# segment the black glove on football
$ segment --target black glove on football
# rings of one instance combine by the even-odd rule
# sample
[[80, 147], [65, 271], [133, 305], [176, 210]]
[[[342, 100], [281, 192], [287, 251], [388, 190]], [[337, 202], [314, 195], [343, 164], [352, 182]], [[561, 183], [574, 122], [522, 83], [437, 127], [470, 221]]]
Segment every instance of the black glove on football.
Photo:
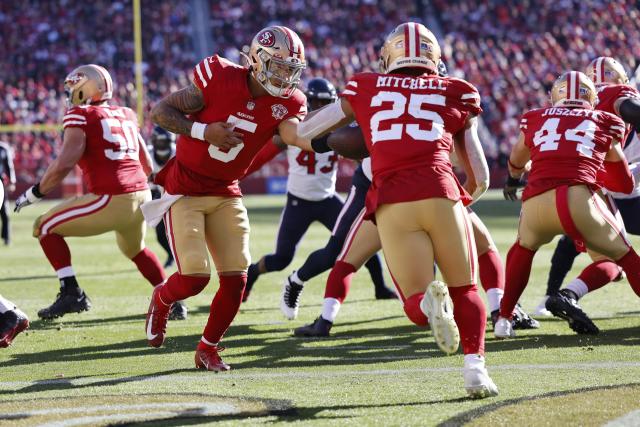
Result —
[[313, 149], [316, 153], [324, 153], [328, 152], [333, 151], [332, 148], [330, 148], [328, 144], [328, 140], [330, 133], [327, 134], [321, 137], [314, 139], [311, 141], [311, 145]]
[[523, 188], [526, 184], [526, 180], [522, 178], [515, 178], [509, 175], [505, 183], [503, 190], [504, 199], [514, 201], [518, 200], [517, 191], [519, 188]]

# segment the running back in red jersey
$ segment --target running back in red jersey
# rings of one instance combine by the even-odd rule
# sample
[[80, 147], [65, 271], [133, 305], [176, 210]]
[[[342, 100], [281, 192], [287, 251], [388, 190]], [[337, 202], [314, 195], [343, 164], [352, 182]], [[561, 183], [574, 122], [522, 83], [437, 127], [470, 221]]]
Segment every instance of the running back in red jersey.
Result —
[[203, 123], [224, 122], [233, 123], [237, 131], [244, 134], [243, 142], [230, 150], [224, 151], [204, 141], [181, 134], [178, 140], [175, 160], [171, 160], [155, 180], [171, 194], [194, 195], [241, 196], [238, 180], [244, 176], [253, 159], [258, 152], [275, 134], [280, 123], [292, 117], [296, 117], [302, 120], [306, 114], [306, 96], [297, 88], [290, 98], [280, 98], [268, 95], [252, 98], [248, 85], [249, 70], [216, 55], [206, 58], [195, 67], [193, 73], [193, 81], [203, 93], [205, 106], [202, 110], [189, 116], [192, 120]]
[[622, 141], [625, 133], [625, 125], [619, 117], [604, 111], [576, 108], [564, 108], [552, 107], [543, 109], [534, 109], [524, 114], [520, 122], [520, 128], [524, 135], [526, 145], [531, 151], [532, 166], [527, 185], [522, 196], [523, 200], [557, 187], [563, 185], [587, 184], [597, 189], [596, 178], [613, 141]]
[[461, 79], [425, 74], [415, 77], [399, 74], [362, 73], [354, 76], [347, 84], [341, 96], [348, 100], [362, 129], [372, 161], [374, 194], [370, 196], [368, 206], [371, 212], [379, 204], [416, 200], [428, 197], [443, 197], [453, 200], [460, 200], [461, 188], [451, 169], [450, 154], [453, 149], [453, 136], [463, 130], [469, 118], [482, 112], [479, 93], [473, 85]]
[[[615, 105], [618, 100], [624, 98], [633, 98], [640, 99], [640, 94], [637, 89], [629, 85], [621, 84], [606, 84], [601, 86], [598, 88], [597, 101], [594, 109], [604, 111], [619, 116], [618, 112], [616, 110]], [[626, 131], [624, 138], [621, 142], [624, 145], [631, 130], [631, 125], [625, 124]]]
[[82, 171], [84, 181], [89, 191], [94, 194], [104, 194], [115, 195], [139, 191], [148, 188], [147, 177], [139, 160], [139, 129], [136, 115], [132, 110], [126, 107], [103, 105], [87, 105], [72, 107], [67, 111], [63, 119], [63, 129], [78, 128], [83, 130], [86, 136], [86, 147], [78, 164]]

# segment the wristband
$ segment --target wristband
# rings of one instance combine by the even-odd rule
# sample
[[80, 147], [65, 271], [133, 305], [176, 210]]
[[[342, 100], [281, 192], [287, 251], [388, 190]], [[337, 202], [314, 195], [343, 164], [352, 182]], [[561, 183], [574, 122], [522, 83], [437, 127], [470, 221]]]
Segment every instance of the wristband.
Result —
[[192, 126], [190, 134], [192, 138], [201, 140], [205, 141], [205, 130], [207, 126], [207, 124], [198, 122], [194, 122]]
[[35, 197], [39, 198], [43, 198], [44, 196], [45, 195], [40, 192], [40, 182], [37, 182], [32, 188], [32, 192]]

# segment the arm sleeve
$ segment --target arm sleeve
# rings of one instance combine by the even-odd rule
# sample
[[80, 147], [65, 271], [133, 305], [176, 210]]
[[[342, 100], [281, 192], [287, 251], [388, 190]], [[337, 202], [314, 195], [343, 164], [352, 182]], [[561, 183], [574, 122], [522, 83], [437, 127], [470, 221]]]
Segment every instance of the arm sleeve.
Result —
[[282, 151], [282, 148], [274, 144], [272, 140], [269, 140], [262, 148], [257, 154], [252, 161], [249, 167], [245, 173], [243, 178], [248, 176], [252, 174], [261, 168], [265, 164], [272, 160], [276, 155]]
[[635, 97], [633, 98], [627, 98], [620, 104], [619, 108], [620, 116], [625, 122], [630, 124], [635, 127], [640, 127], [640, 99]]
[[621, 161], [613, 162], [605, 161], [602, 168], [599, 173], [598, 180], [601, 181], [606, 189], [614, 192], [618, 192], [628, 194], [632, 192], [635, 186], [635, 182], [628, 165], [626, 161]]

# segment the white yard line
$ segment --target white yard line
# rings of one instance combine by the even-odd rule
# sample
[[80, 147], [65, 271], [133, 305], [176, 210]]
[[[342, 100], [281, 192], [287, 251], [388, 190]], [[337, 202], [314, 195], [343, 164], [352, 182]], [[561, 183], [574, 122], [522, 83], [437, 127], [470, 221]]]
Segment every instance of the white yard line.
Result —
[[[74, 379], [56, 379], [37, 381], [0, 381], [0, 388], [10, 388], [41, 385], [64, 384], [70, 384], [74, 386], [89, 386], [93, 383], [99, 384], [104, 381], [113, 381], [115, 386], [119, 382], [123, 383], [146, 382], [167, 382], [184, 381], [191, 382], [200, 380], [210, 382], [213, 378], [222, 380], [278, 378], [323, 378], [349, 375], [356, 376], [409, 375], [420, 373], [439, 373], [460, 371], [462, 367], [444, 367], [440, 368], [419, 368], [360, 370], [349, 369], [339, 370], [306, 371], [268, 372], [253, 372], [233, 371], [219, 375], [204, 375], [200, 374], [188, 375], [171, 375], [131, 377], [121, 377], [109, 376]], [[640, 362], [586, 362], [582, 363], [528, 364], [487, 365], [490, 372], [501, 371], [528, 370], [575, 370], [640, 368]], [[352, 358], [339, 360], [359, 361], [381, 360], [380, 356], [375, 358]], [[392, 359], [407, 359], [411, 357], [406, 356]], [[416, 356], [413, 358], [422, 358], [422, 356]]]

